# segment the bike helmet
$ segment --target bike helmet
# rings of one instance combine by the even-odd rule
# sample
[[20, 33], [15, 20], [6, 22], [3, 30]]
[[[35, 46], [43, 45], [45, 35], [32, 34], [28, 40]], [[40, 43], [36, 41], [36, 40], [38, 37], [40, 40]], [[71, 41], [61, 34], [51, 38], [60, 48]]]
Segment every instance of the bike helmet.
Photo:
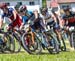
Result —
[[65, 12], [70, 10], [71, 9], [68, 5], [67, 7], [64, 7], [63, 9]]
[[1, 9], [7, 8], [7, 4], [5, 3], [1, 3], [0, 6]]
[[23, 6], [20, 6], [19, 11], [19, 12], [23, 12], [23, 11], [27, 10], [27, 8], [24, 4]]

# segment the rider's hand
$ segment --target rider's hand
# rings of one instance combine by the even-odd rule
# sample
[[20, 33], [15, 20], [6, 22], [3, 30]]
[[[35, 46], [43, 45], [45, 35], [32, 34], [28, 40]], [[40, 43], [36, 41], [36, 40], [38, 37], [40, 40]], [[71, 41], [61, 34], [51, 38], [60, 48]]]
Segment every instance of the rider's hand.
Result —
[[69, 30], [69, 26], [68, 27], [67, 25], [66, 30]]
[[9, 30], [11, 29], [11, 26], [7, 26], [6, 29]]
[[11, 28], [9, 26], [5, 28], [8, 30]]

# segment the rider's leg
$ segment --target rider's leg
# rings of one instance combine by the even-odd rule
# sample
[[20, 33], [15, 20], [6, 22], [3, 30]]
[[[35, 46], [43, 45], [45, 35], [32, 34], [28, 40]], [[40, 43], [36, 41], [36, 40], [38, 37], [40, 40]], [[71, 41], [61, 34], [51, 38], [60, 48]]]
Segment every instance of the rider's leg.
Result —
[[3, 21], [0, 19], [0, 30], [2, 27]]
[[58, 41], [61, 47], [61, 45], [62, 37], [60, 31], [59, 32], [56, 28], [55, 32], [57, 36], [58, 40]]
[[31, 32], [30, 31], [32, 42], [33, 45], [35, 42], [34, 38], [35, 40], [34, 36], [35, 37], [34, 35], [35, 27], [33, 24], [30, 28]]
[[34, 37], [34, 32], [31, 32], [32, 42], [33, 45], [35, 43], [34, 40], [35, 42]]

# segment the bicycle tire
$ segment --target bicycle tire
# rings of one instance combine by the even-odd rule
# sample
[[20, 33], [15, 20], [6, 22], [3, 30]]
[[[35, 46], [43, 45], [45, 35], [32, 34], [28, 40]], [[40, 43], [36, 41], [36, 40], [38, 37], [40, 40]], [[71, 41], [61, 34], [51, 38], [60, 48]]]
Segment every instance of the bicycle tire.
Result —
[[13, 38], [15, 43], [14, 47], [15, 45], [15, 51], [13, 52], [17, 53], [21, 51], [21, 37], [20, 39], [21, 35], [20, 37], [17, 33], [14, 32], [13, 34]]
[[[4, 41], [6, 41], [6, 48], [3, 48], [3, 50], [7, 50], [10, 51], [12, 53], [14, 52], [15, 49], [14, 42], [13, 38], [10, 35], [4, 34], [3, 39]], [[5, 39], [5, 38], [7, 38]], [[7, 39], [7, 40], [6, 39]], [[5, 51], [4, 51], [5, 52]]]
[[[30, 54], [40, 54], [42, 49], [41, 47], [41, 43], [39, 41], [37, 36], [35, 34], [35, 41], [37, 44], [37, 48], [35, 50], [35, 51], [32, 52], [27, 46], [26, 44], [26, 40], [24, 40], [26, 36], [30, 36], [32, 35], [28, 33], [24, 33], [22, 37], [22, 42], [24, 50], [25, 50]], [[37, 53], [36, 51], [38, 49]]]

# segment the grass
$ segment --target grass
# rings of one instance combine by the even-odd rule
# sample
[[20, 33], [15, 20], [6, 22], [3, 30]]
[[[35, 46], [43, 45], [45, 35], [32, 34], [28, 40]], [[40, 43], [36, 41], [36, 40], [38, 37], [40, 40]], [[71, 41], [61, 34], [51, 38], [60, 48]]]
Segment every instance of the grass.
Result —
[[73, 51], [71, 52], [62, 52], [58, 54], [52, 55], [53, 54], [48, 54], [47, 52], [40, 55], [30, 55], [25, 52], [21, 52], [16, 54], [0, 54], [0, 61], [75, 61], [75, 52]]
[[[30, 55], [22, 49], [23, 50], [19, 53], [7, 54], [0, 54], [0, 61], [75, 61], [75, 52], [73, 51], [61, 52], [58, 54], [50, 54], [46, 51], [43, 51], [43, 53], [39, 55]], [[67, 43], [67, 46], [70, 46], [68, 44], [70, 43]]]

